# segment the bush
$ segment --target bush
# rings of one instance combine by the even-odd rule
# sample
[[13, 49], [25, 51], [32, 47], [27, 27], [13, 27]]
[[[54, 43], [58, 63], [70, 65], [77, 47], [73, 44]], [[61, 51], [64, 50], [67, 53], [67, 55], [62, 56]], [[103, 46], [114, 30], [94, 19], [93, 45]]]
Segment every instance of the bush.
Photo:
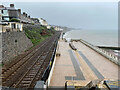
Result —
[[12, 19], [10, 19], [9, 22], [19, 22], [21, 21], [15, 18]]

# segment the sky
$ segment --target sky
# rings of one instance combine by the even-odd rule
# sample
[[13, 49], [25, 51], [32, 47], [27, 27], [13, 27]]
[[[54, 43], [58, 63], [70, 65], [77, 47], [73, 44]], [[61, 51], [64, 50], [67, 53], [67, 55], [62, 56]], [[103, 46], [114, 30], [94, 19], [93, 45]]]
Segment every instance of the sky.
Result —
[[116, 2], [120, 1], [120, 0], [0, 0], [3, 2], [11, 2], [9, 1], [14, 2]]
[[[56, 25], [65, 26], [73, 28], [78, 28], [90, 30], [117, 30], [118, 28], [118, 5], [117, 1], [119, 0], [104, 0], [104, 2], [101, 0], [88, 0], [90, 1], [86, 0], [83, 3], [83, 0], [81, 0], [78, 2], [73, 2], [73, 0], [72, 0], [65, 2], [61, 2], [63, 0], [58, 0], [59, 2], [54, 2], [54, 0], [50, 0], [53, 2], [46, 2], [49, 0], [45, 0], [44, 3], [42, 0], [38, 1], [37, 0], [33, 2], [33, 0], [31, 0], [31, 2], [23, 2], [18, 2], [19, 0], [16, 2], [7, 2], [7, 0], [3, 0], [5, 1], [1, 3], [4, 4], [2, 5], [9, 6], [10, 3], [14, 3], [16, 8], [21, 8], [23, 12], [24, 11], [26, 12], [33, 17], [42, 18], [46, 19], [48, 23], [52, 25]], [[109, 2], [110, 1], [112, 2]]]

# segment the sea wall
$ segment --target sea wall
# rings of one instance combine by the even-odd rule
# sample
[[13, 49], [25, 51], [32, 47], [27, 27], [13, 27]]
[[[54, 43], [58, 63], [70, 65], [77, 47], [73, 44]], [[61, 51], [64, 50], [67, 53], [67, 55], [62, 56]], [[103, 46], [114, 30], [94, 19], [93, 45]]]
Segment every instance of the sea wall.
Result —
[[26, 50], [33, 46], [32, 42], [28, 39], [24, 33], [24, 31], [20, 32], [8, 32], [2, 33], [2, 62], [5, 63], [10, 61], [16, 56], [22, 53]]
[[80, 41], [81, 42], [92, 49], [97, 52], [103, 56], [107, 58], [114, 63], [118, 65], [120, 65], [120, 61], [118, 57], [110, 53], [105, 50], [95, 46], [81, 39], [79, 40], [71, 40], [74, 41]]

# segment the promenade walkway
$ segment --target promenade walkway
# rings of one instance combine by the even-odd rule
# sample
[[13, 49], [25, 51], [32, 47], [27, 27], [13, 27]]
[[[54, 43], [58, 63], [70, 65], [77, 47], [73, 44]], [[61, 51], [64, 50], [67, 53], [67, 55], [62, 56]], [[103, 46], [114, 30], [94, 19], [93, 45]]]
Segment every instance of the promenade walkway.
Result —
[[66, 81], [80, 81], [80, 82], [93, 80], [100, 79], [118, 79], [118, 66], [104, 57], [99, 54], [93, 50], [83, 44], [79, 42], [73, 42], [74, 46], [78, 49], [77, 51], [73, 51], [69, 46], [69, 43], [65, 42], [61, 40], [59, 42], [59, 51], [61, 54], [61, 56], [60, 57], [56, 57], [56, 61], [52, 76], [50, 83], [50, 86], [62, 86], [64, 87]]
[[[83, 60], [87, 63], [90, 68], [93, 68], [91, 66], [93, 65], [104, 77], [105, 78], [118, 79], [118, 71], [119, 69], [120, 71], [120, 66], [118, 70], [118, 67], [118, 66], [109, 60], [107, 59], [103, 56], [99, 54], [90, 48], [86, 46], [80, 42], [73, 42], [74, 46], [78, 49], [79, 56], [81, 59], [82, 60]], [[88, 60], [89, 61], [86, 60], [87, 58]]]

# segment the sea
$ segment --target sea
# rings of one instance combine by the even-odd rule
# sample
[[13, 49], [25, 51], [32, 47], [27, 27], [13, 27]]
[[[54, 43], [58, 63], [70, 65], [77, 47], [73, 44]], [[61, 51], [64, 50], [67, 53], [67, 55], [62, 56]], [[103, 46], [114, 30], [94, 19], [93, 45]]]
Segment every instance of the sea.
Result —
[[113, 47], [118, 47], [119, 46], [118, 43], [118, 39], [119, 41], [118, 36], [118, 31], [116, 30], [72, 30], [67, 32], [66, 32], [64, 36], [64, 38], [71, 39], [82, 39], [96, 46], [100, 46]]

